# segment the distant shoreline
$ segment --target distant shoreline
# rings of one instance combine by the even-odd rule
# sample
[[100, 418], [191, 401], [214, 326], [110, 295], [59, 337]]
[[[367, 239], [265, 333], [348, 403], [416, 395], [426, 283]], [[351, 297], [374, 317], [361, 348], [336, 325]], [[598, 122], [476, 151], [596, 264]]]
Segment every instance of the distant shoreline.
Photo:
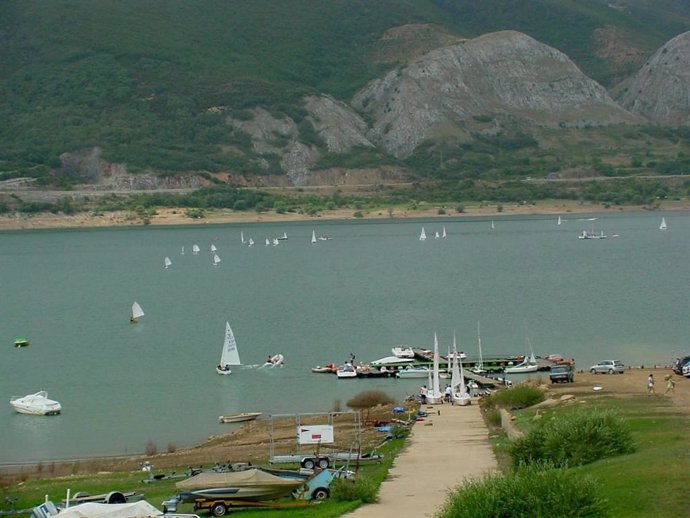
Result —
[[[565, 216], [569, 214], [639, 212], [650, 210], [639, 206], [614, 206], [607, 208], [599, 204], [565, 200], [551, 200], [526, 205], [493, 203], [469, 205], [463, 204], [463, 211], [459, 212], [448, 204], [428, 209], [414, 210], [403, 207], [394, 207], [390, 213], [388, 208], [370, 209], [347, 209], [325, 210], [315, 216], [296, 213], [287, 213], [279, 214], [274, 211], [258, 213], [249, 211], [239, 212], [228, 209], [208, 210], [204, 218], [194, 219], [185, 216], [185, 208], [156, 208], [156, 215], [151, 216], [147, 225], [127, 211], [87, 212], [69, 215], [46, 213], [27, 215], [6, 215], [0, 218], [0, 230], [65, 229], [154, 226], [259, 223], [348, 220], [394, 220], [420, 218], [494, 217], [499, 218], [514, 216], [539, 215]], [[666, 202], [652, 212], [690, 210], [690, 200], [684, 200], [677, 202]]]

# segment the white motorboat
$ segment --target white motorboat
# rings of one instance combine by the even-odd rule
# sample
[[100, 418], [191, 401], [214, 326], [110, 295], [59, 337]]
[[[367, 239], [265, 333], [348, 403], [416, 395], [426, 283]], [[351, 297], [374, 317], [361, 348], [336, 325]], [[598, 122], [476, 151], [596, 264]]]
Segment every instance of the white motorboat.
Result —
[[241, 365], [237, 344], [232, 330], [228, 322], [226, 322], [225, 336], [221, 354], [220, 362], [216, 368], [216, 373], [223, 375], [231, 374], [231, 366], [236, 365]]
[[135, 301], [132, 306], [131, 311], [131, 313], [130, 322], [134, 324], [138, 323], [138, 319], [143, 316], [144, 316], [144, 313], [141, 307], [138, 302]]
[[600, 234], [597, 234], [592, 231], [592, 232], [585, 230], [584, 229], [578, 237], [580, 239], [604, 239], [608, 237], [601, 230]]
[[356, 369], [352, 363], [346, 363], [339, 366], [336, 372], [336, 374], [339, 379], [353, 378], [357, 377], [357, 373]]
[[39, 391], [39, 392], [21, 397], [14, 397], [10, 399], [11, 406], [19, 413], [31, 415], [55, 415], [60, 414], [62, 408], [60, 403], [54, 400], [49, 399], [46, 391]]
[[198, 498], [211, 499], [224, 499], [257, 501], [272, 500], [289, 495], [292, 490], [304, 484], [304, 478], [290, 477], [281, 477], [256, 468], [234, 472], [216, 472], [208, 471], [200, 473], [175, 485], [181, 502], [193, 502]]
[[408, 366], [404, 368], [397, 371], [395, 375], [398, 378], [404, 379], [407, 378], [427, 378], [430, 370], [428, 367], [420, 367]]
[[370, 362], [371, 365], [378, 366], [388, 366], [404, 364], [409, 362], [415, 361], [411, 358], [402, 358], [395, 356], [386, 356], [388, 357], [381, 358]]
[[260, 412], [243, 412], [236, 414], [222, 415], [218, 418], [220, 423], [231, 423], [248, 421], [257, 419], [262, 413]]
[[415, 354], [412, 347], [406, 346], [396, 346], [391, 349], [394, 356], [398, 358], [414, 358]]

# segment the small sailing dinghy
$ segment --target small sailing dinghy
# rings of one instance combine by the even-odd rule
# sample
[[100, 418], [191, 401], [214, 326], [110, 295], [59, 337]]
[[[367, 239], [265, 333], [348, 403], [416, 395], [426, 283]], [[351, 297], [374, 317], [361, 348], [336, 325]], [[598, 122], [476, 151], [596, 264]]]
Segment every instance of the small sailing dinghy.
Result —
[[228, 322], [226, 322], [225, 336], [221, 354], [220, 362], [216, 368], [216, 372], [221, 375], [226, 375], [231, 374], [231, 366], [236, 365], [241, 365], [236, 341], [232, 330]]
[[471, 398], [465, 382], [461, 359], [462, 355], [457, 353], [457, 349], [455, 336], [454, 335], [453, 350], [453, 356], [451, 373], [451, 378], [452, 396], [454, 404], [458, 404], [460, 406], [466, 406], [471, 404]]
[[659, 227], [660, 230], [666, 230], [668, 229], [667, 224], [664, 217], [663, 216]]
[[181, 248], [181, 254], [179, 255], [185, 255], [185, 249], [183, 245]]
[[134, 324], [138, 323], [138, 319], [145, 315], [141, 307], [138, 302], [135, 301], [132, 305], [131, 312], [130, 323]]
[[169, 257], [165, 257], [164, 262], [164, 268], [167, 269], [172, 265], [172, 263]]
[[421, 241], [425, 241], [426, 239], [426, 235], [424, 227], [423, 226], [419, 237], [420, 242]]
[[317, 243], [316, 234], [315, 236], [315, 232], [313, 229], [311, 239], [311, 244], [315, 244]]
[[448, 238], [447, 237], [447, 235], [446, 231], [445, 226], [443, 226], [442, 233], [441, 237], [444, 239]]
[[192, 252], [195, 256], [196, 255], [200, 252], [200, 249], [198, 245], [196, 244], [194, 244], [192, 248]]
[[217, 251], [217, 249], [215, 245], [213, 244], [211, 244], [210, 249], [211, 253], [216, 253]]
[[213, 266], [217, 266], [221, 261], [220, 257], [216, 254], [214, 254], [213, 259]]
[[274, 355], [269, 355], [266, 361], [263, 365], [262, 367], [273, 367], [280, 366], [283, 364], [284, 360], [284, 356], [281, 354], [276, 354]]

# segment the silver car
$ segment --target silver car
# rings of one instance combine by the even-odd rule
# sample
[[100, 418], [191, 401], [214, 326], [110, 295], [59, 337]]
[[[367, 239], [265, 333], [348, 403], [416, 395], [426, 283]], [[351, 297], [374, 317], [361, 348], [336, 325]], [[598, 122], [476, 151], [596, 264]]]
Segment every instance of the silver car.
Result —
[[625, 366], [621, 361], [617, 360], [604, 360], [589, 368], [592, 374], [602, 373], [607, 374], [616, 374], [614, 373], [622, 374], [625, 370]]

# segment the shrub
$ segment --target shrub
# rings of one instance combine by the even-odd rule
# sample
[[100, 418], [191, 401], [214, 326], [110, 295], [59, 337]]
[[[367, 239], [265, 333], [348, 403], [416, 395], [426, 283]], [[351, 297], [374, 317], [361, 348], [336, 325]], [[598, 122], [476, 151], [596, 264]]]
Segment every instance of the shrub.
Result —
[[167, 452], [170, 453], [174, 453], [177, 449], [176, 444], [171, 442], [167, 444]]
[[509, 452], [515, 465], [549, 462], [556, 467], [577, 466], [587, 464], [603, 458], [634, 452], [635, 447], [631, 435], [622, 419], [613, 412], [597, 410], [580, 410], [559, 415], [557, 419], [541, 421], [538, 426], [525, 436], [517, 440], [511, 445]]
[[567, 517], [584, 518], [595, 518], [607, 516], [607, 511], [604, 500], [598, 496], [596, 483], [593, 479], [581, 476], [570, 470], [554, 469], [544, 465], [520, 468], [517, 472], [507, 475], [487, 475], [480, 479], [472, 479], [451, 493], [437, 516], [439, 518], [512, 518], [535, 517], [563, 518]]
[[440, 215], [445, 215], [446, 213], [445, 209], [444, 208], [440, 208], [437, 210], [437, 214]]
[[363, 213], [361, 211], [357, 211], [353, 213], [353, 217], [357, 218], [361, 218], [363, 217]]
[[374, 390], [367, 390], [359, 393], [347, 401], [347, 406], [354, 409], [362, 409], [371, 408], [380, 405], [391, 404], [395, 402], [389, 395], [382, 391]]
[[359, 500], [364, 503], [375, 503], [378, 499], [378, 486], [371, 478], [359, 475], [354, 479], [337, 479], [333, 481], [330, 487], [333, 499], [344, 501], [352, 501]]
[[492, 409], [496, 407], [501, 407], [513, 410], [518, 409], [526, 408], [545, 400], [544, 392], [538, 388], [527, 384], [521, 384], [510, 388], [501, 390], [491, 394], [488, 398], [484, 398], [483, 403], [485, 409]]
[[149, 441], [146, 443], [145, 450], [145, 454], [148, 456], [152, 456], [157, 454], [157, 447], [153, 441]]

